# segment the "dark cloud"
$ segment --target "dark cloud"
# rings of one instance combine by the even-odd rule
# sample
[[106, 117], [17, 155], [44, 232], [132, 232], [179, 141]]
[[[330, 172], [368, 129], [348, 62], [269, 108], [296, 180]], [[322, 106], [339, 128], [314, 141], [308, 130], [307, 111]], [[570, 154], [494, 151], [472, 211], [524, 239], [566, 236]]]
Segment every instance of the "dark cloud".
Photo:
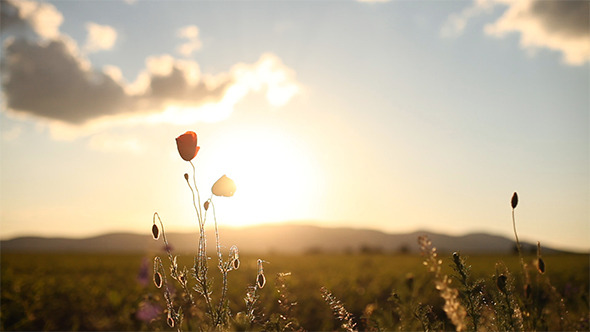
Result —
[[534, 1], [531, 7], [531, 14], [536, 17], [551, 31], [555, 33], [573, 37], [585, 37], [590, 36], [590, 2], [585, 1]]
[[2, 57], [2, 86], [7, 107], [12, 110], [45, 118], [59, 120], [74, 124], [81, 124], [89, 120], [109, 115], [143, 112], [147, 108], [153, 111], [172, 103], [190, 106], [198, 106], [209, 101], [217, 101], [222, 98], [227, 88], [232, 82], [229, 78], [212, 88], [202, 81], [192, 85], [186, 78], [186, 74], [181, 68], [174, 66], [168, 75], [153, 75], [149, 77], [149, 88], [143, 94], [131, 96], [125, 92], [125, 87], [104, 73], [87, 67], [79, 57], [73, 53], [64, 40], [54, 40], [46, 42], [34, 42], [23, 39], [16, 39], [8, 44]]
[[72, 123], [82, 123], [89, 119], [102, 116], [115, 114], [124, 110], [130, 106], [130, 98], [125, 93], [122, 87], [111, 78], [103, 73], [84, 69], [80, 60], [71, 53], [63, 40], [56, 40], [45, 43], [37, 43], [22, 39], [17, 39], [10, 43], [6, 49], [2, 64], [3, 74], [2, 84], [8, 108], [46, 118], [61, 120]]
[[[265, 55], [254, 65], [238, 65], [240, 70], [216, 77], [197, 79], [198, 65], [190, 61], [176, 60], [169, 56], [148, 58], [146, 71], [140, 75], [135, 83], [128, 85], [117, 77], [118, 67], [103, 71], [92, 68], [90, 62], [81, 55], [75, 41], [58, 31], [64, 16], [52, 5], [44, 2], [0, 0], [2, 32], [4, 40], [0, 61], [2, 94], [6, 111], [60, 121], [64, 123], [78, 125], [106, 116], [144, 114], [150, 112], [162, 112], [168, 105], [190, 108], [217, 102], [226, 96], [226, 91], [244, 75], [252, 75], [261, 81], [242, 83], [243, 94], [254, 88], [251, 84], [263, 84], [269, 89], [289, 90], [283, 93], [285, 103], [297, 90], [297, 86], [292, 79], [293, 74], [275, 56]], [[284, 81], [276, 82], [263, 75], [269, 75], [262, 69], [284, 73]], [[244, 96], [239, 94], [231, 97], [228, 103], [234, 104]]]
[[3, 36], [11, 35], [23, 37], [37, 37], [32, 27], [27, 20], [22, 19], [19, 14], [20, 10], [19, 8], [9, 1], [0, 1], [0, 30]]

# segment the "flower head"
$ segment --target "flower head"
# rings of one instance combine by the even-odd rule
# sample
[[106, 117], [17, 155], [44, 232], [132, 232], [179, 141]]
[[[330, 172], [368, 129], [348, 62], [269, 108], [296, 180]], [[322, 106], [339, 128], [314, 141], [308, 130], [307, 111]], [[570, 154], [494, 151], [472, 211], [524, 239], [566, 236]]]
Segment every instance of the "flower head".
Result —
[[197, 137], [196, 133], [191, 131], [187, 131], [187, 132], [183, 134], [176, 138], [177, 147], [180, 154], [183, 160], [187, 161], [191, 161], [197, 154], [200, 148], [197, 144]]
[[224, 175], [214, 183], [211, 190], [214, 195], [219, 196], [232, 197], [236, 190], [236, 186], [233, 180], [229, 178], [225, 175]]

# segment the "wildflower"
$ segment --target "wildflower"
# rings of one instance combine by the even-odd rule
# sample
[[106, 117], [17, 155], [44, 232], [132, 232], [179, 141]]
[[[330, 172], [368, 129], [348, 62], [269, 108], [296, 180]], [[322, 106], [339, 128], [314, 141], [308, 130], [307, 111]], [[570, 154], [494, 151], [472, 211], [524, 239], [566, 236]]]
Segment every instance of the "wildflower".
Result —
[[180, 154], [183, 160], [187, 161], [191, 161], [197, 154], [200, 148], [197, 144], [197, 134], [191, 131], [187, 131], [187, 132], [183, 134], [176, 138], [177, 147]]
[[149, 272], [148, 267], [149, 263], [146, 257], [142, 261], [142, 263], [138, 272], [137, 278], [137, 282], [141, 285], [145, 287], [149, 282]]
[[156, 304], [150, 302], [144, 301], [143, 301], [139, 304], [139, 308], [136, 314], [136, 318], [147, 323], [148, 323], [157, 318], [161, 314], [162, 310], [160, 306]]
[[224, 175], [214, 183], [211, 190], [214, 195], [219, 196], [230, 197], [234, 194], [236, 190], [236, 186], [233, 180], [229, 178], [225, 175]]

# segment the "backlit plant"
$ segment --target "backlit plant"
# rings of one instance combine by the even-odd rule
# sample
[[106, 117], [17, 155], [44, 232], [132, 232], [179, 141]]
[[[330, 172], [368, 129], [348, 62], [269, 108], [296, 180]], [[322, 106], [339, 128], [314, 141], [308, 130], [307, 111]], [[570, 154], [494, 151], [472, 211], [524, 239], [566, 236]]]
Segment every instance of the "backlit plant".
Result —
[[[192, 269], [184, 267], [180, 269], [177, 262], [177, 256], [173, 256], [166, 235], [163, 223], [157, 211], [153, 216], [152, 236], [157, 241], [161, 235], [170, 264], [169, 271], [169, 276], [179, 284], [183, 292], [181, 296], [174, 294], [174, 286], [169, 284], [165, 267], [159, 255], [154, 258], [154, 266], [153, 280], [156, 287], [163, 288], [167, 315], [166, 321], [169, 326], [181, 330], [184, 318], [188, 318], [187, 325], [189, 329], [194, 328], [189, 319], [193, 316], [204, 316], [200, 313], [205, 312], [206, 322], [200, 321], [198, 325], [200, 330], [220, 330], [228, 327], [232, 318], [227, 297], [228, 283], [228, 273], [240, 267], [239, 251], [236, 245], [230, 247], [227, 259], [223, 258], [213, 200], [213, 196], [230, 197], [234, 195], [236, 188], [235, 182], [224, 174], [212, 185], [210, 197], [202, 204], [200, 194], [196, 184], [196, 171], [193, 161], [200, 149], [197, 143], [197, 134], [189, 131], [176, 138], [177, 149], [182, 159], [190, 163], [192, 170], [192, 182], [188, 172], [183, 175], [192, 194], [192, 199], [199, 227], [198, 249]], [[216, 304], [212, 297], [212, 280], [208, 275], [209, 269], [207, 251], [207, 241], [205, 227], [209, 211], [213, 215], [215, 230], [216, 247], [218, 262], [217, 266], [221, 273], [222, 279], [221, 293]], [[248, 291], [245, 298], [247, 315], [254, 322], [252, 306], [256, 296], [255, 292], [265, 286], [265, 278], [262, 266], [263, 261], [258, 259], [258, 269], [252, 292]], [[198, 303], [193, 295], [193, 291], [200, 295], [204, 301], [204, 308], [198, 308]], [[194, 286], [188, 286], [194, 282]]]

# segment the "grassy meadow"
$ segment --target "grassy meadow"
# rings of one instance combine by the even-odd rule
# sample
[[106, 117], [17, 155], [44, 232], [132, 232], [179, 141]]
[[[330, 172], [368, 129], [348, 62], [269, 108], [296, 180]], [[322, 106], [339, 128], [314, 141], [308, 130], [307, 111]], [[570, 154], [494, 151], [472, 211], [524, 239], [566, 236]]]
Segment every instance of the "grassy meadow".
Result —
[[[229, 330], [336, 330], [349, 329], [339, 318], [349, 319], [355, 330], [456, 330], [444, 309], [445, 302], [435, 284], [436, 278], [423, 263], [426, 258], [419, 255], [353, 254], [318, 254], [303, 255], [268, 254], [257, 257], [244, 255], [240, 258], [241, 267], [228, 274]], [[155, 287], [153, 280], [153, 256], [92, 254], [33, 254], [3, 253], [1, 257], [1, 330], [176, 330], [166, 325], [166, 304], [162, 290]], [[508, 256], [481, 255], [461, 258], [472, 267], [469, 280], [481, 280], [476, 291], [486, 296], [479, 312], [483, 315], [478, 330], [504, 330], [506, 317], [492, 314], [489, 310], [503, 305], [503, 297], [515, 296], [505, 303], [521, 307], [523, 329], [588, 330], [588, 305], [589, 255], [560, 254], [543, 256], [546, 272], [541, 275], [529, 263], [529, 295], [523, 285], [522, 271], [518, 255]], [[243, 324], [247, 287], [256, 281], [258, 257], [264, 259], [265, 288], [258, 289], [254, 323]], [[187, 309], [181, 328], [185, 330], [201, 329], [200, 321], [207, 320], [203, 311]], [[212, 282], [213, 302], [217, 303], [221, 279], [214, 253], [210, 253], [209, 271]], [[454, 259], [449, 255], [441, 255], [441, 275], [460, 275], [453, 269]], [[179, 255], [178, 266], [193, 267], [193, 256]], [[459, 300], [468, 304], [459, 279], [454, 279], [450, 285], [459, 290]], [[507, 275], [507, 294], [498, 290], [502, 286], [497, 276], [501, 274]], [[338, 303], [329, 304], [321, 295], [323, 286]], [[171, 291], [172, 296], [181, 299], [183, 290], [179, 287]], [[196, 308], [204, 308], [203, 299], [195, 293]], [[467, 330], [473, 329], [469, 314], [465, 318]], [[164, 255], [160, 255], [166, 268], [170, 265]], [[533, 324], [527, 315], [538, 315]], [[536, 257], [526, 256], [525, 261], [531, 263]], [[194, 280], [190, 279], [187, 284], [194, 287]], [[277, 276], [288, 271], [291, 275]]]

